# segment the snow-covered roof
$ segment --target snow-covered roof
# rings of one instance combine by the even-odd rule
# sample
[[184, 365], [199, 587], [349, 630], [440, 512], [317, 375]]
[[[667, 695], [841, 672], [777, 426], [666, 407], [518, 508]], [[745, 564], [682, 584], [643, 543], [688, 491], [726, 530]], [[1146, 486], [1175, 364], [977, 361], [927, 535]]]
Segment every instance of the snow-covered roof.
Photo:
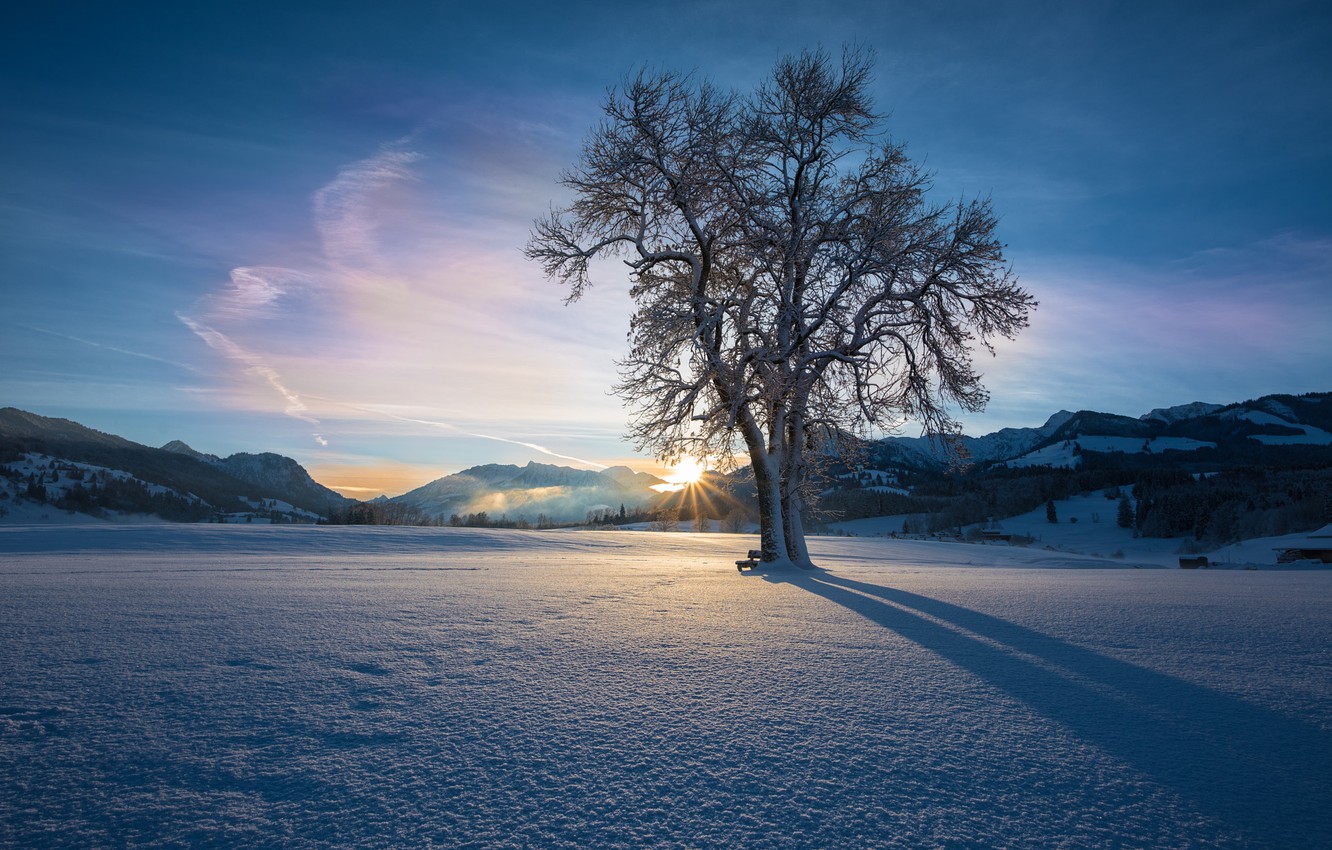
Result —
[[1310, 533], [1309, 537], [1313, 539], [1332, 539], [1332, 523], [1329, 524], [1316, 531]]
[[1304, 549], [1332, 549], [1332, 523], [1321, 528], [1306, 535], [1287, 538], [1283, 540], [1280, 546], [1275, 547], [1279, 550]]

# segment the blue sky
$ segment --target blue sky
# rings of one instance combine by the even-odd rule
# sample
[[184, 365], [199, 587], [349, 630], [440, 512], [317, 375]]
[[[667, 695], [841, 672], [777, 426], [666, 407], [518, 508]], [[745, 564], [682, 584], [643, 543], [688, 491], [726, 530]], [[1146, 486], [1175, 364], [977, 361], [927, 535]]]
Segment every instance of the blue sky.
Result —
[[857, 42], [877, 52], [876, 98], [893, 134], [936, 174], [936, 197], [991, 195], [1015, 271], [1041, 303], [1026, 334], [981, 360], [993, 398], [987, 413], [964, 419], [969, 434], [1039, 424], [1054, 410], [1088, 408], [1138, 416], [1157, 406], [1332, 389], [1332, 144], [1332, 10], [1320, 3], [963, 3], [853, 2], [129, 4], [43, 2], [11, 13], [0, 41], [0, 404], [65, 417], [154, 446], [179, 438], [212, 453], [271, 450], [297, 458], [320, 480], [358, 497], [399, 492], [480, 462], [653, 465], [620, 439], [626, 415], [610, 391], [630, 312], [620, 272], [607, 265], [587, 298], [573, 306], [520, 255], [532, 219], [562, 199], [554, 179], [575, 157], [607, 87], [641, 65], [693, 70], [747, 90], [785, 53]]

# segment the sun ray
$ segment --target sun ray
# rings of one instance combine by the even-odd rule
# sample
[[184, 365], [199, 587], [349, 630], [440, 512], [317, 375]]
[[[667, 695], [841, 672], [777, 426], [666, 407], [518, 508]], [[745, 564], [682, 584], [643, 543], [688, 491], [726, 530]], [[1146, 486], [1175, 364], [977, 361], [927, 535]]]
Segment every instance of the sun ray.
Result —
[[663, 484], [654, 485], [653, 488], [659, 492], [675, 492], [694, 485], [700, 482], [707, 470], [706, 465], [698, 459], [690, 457], [685, 457], [672, 467], [671, 474], [666, 477]]

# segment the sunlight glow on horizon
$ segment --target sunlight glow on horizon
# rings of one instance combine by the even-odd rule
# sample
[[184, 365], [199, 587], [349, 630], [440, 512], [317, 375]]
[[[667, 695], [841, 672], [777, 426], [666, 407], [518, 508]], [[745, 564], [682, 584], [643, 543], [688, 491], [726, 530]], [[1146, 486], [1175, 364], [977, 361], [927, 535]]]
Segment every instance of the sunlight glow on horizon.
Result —
[[662, 493], [679, 491], [700, 482], [707, 470], [706, 466], [696, 458], [685, 457], [671, 468], [670, 474], [664, 478], [664, 484], [653, 485], [651, 489]]

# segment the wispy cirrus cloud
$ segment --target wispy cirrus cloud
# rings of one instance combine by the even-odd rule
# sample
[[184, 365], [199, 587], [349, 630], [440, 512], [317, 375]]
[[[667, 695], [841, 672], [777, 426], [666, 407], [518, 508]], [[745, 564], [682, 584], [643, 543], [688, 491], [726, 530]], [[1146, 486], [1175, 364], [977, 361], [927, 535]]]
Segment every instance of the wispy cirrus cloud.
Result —
[[274, 317], [283, 298], [310, 288], [314, 282], [309, 274], [293, 269], [274, 266], [235, 267], [229, 274], [229, 284], [208, 298], [206, 306], [210, 316], [217, 318], [231, 320]]
[[[245, 374], [261, 379], [284, 399], [284, 414], [319, 427], [301, 393], [292, 388], [268, 357], [235, 341], [233, 333], [271, 341], [272, 337], [254, 332], [256, 321], [289, 318], [300, 296], [338, 287], [350, 272], [379, 262], [376, 235], [380, 225], [378, 196], [397, 183], [413, 179], [409, 166], [421, 158], [419, 154], [388, 144], [374, 156], [343, 167], [333, 181], [316, 191], [313, 197], [314, 225], [319, 235], [326, 268], [308, 271], [278, 266], [238, 266], [230, 271], [228, 283], [202, 299], [197, 306], [207, 321], [178, 312], [177, 318], [214, 350], [242, 368]], [[329, 442], [317, 432], [312, 437], [323, 447]], [[232, 333], [218, 329], [218, 324], [226, 326]]]
[[524, 447], [555, 458], [574, 462], [600, 470], [609, 468], [606, 464], [556, 452], [539, 444], [468, 430], [450, 423], [402, 416], [380, 409], [361, 407], [357, 409], [403, 422], [418, 424], [447, 431], [455, 432], [466, 436]]
[[378, 249], [378, 235], [381, 229], [385, 197], [401, 184], [417, 180], [412, 166], [424, 158], [421, 153], [404, 148], [410, 137], [384, 146], [373, 156], [344, 166], [332, 181], [315, 192], [313, 199], [313, 215], [325, 259], [336, 268], [361, 269], [377, 267], [381, 261]]
[[[319, 427], [301, 393], [294, 389], [273, 364], [275, 357], [259, 351], [286, 337], [303, 335], [299, 321], [310, 313], [307, 296], [336, 297], [338, 291], [364, 282], [362, 271], [381, 264], [377, 238], [386, 205], [385, 196], [395, 185], [415, 179], [410, 166], [422, 158], [417, 152], [402, 149], [403, 140], [385, 146], [373, 156], [344, 166], [333, 180], [315, 192], [312, 198], [314, 225], [321, 241], [323, 267], [307, 270], [268, 265], [238, 266], [230, 271], [227, 283], [198, 301], [195, 310], [199, 318], [177, 311], [177, 318], [210, 347], [241, 368], [245, 374], [263, 381], [282, 398], [286, 415]], [[317, 432], [313, 438], [323, 447], [329, 442]], [[286, 323], [276, 330], [268, 324], [271, 319]], [[237, 337], [253, 340], [248, 346], [237, 342]], [[320, 333], [338, 333], [331, 327]]]
[[[236, 266], [221, 285], [181, 313], [181, 321], [250, 380], [276, 392], [284, 414], [314, 423], [340, 421], [339, 437], [352, 437], [348, 410], [371, 416], [389, 436], [402, 429], [384, 428], [384, 418], [516, 447], [591, 468], [606, 466], [523, 435], [499, 436], [517, 427], [563, 433], [562, 440], [588, 440], [560, 429], [573, 420], [587, 425], [605, 409], [618, 416], [618, 406], [604, 396], [614, 377], [610, 354], [600, 350], [594, 356], [601, 370], [592, 375], [575, 358], [586, 357], [589, 337], [577, 324], [600, 325], [592, 308], [551, 316], [559, 307], [559, 292], [531, 278], [513, 245], [519, 245], [528, 222], [495, 223], [482, 239], [483, 215], [466, 214], [468, 193], [483, 189], [465, 177], [470, 156], [457, 156], [429, 171], [415, 135], [385, 145], [369, 157], [349, 163], [311, 195], [309, 227], [319, 236], [319, 255], [302, 263]], [[351, 397], [375, 405], [439, 412], [418, 419], [390, 416], [342, 401]], [[592, 402], [571, 406], [566, 402], [576, 384], [578, 394], [590, 389]], [[444, 453], [466, 445], [467, 440], [452, 440], [432, 450]]]

